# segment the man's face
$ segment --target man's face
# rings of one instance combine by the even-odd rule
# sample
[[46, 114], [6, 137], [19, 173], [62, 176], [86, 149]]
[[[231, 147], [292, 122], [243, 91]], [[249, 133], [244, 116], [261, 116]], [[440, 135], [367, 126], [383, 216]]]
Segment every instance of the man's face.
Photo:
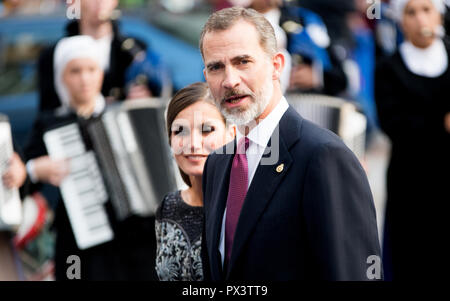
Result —
[[118, 5], [118, 0], [81, 0], [81, 18], [87, 20], [90, 24], [95, 25], [101, 24], [101, 23], [109, 20], [113, 11]]
[[79, 105], [85, 105], [90, 102], [94, 102], [101, 90], [103, 79], [103, 72], [98, 63], [90, 58], [78, 58], [70, 61], [66, 66], [63, 73], [63, 81], [71, 97], [71, 104], [75, 109]]
[[402, 23], [402, 28], [405, 35], [408, 40], [417, 47], [425, 48], [432, 44], [435, 38], [435, 32], [437, 28], [441, 23], [441, 17], [431, 0], [410, 0], [406, 6], [405, 6]]
[[259, 36], [254, 26], [246, 21], [241, 20], [226, 30], [206, 33], [203, 42], [203, 52], [205, 68], [204, 74], [218, 108], [227, 119], [238, 125], [245, 125], [260, 116], [272, 98], [274, 87], [274, 68], [273, 61], [260, 45]]

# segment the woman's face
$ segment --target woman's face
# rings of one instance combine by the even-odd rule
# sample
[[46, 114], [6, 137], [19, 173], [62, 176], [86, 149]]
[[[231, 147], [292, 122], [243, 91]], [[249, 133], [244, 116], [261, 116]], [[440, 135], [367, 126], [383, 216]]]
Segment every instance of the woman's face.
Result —
[[71, 105], [76, 108], [79, 105], [85, 105], [96, 100], [96, 98], [101, 91], [101, 89], [103, 78], [103, 72], [98, 64], [95, 60], [88, 58], [78, 58], [70, 61], [66, 66], [63, 73], [63, 81], [66, 86], [71, 98]]
[[205, 162], [208, 155], [214, 150], [222, 146], [230, 141], [234, 138], [234, 129], [232, 126], [226, 127], [222, 116], [216, 107], [212, 104], [202, 101], [198, 101], [181, 111], [174, 120], [171, 127], [171, 146], [177, 163], [181, 170], [190, 177], [202, 175]]
[[426, 48], [431, 45], [436, 37], [435, 34], [438, 26], [442, 24], [442, 20], [440, 14], [433, 4], [431, 0], [411, 0], [406, 4], [403, 15], [402, 24], [403, 31], [407, 40], [417, 47], [422, 48]]

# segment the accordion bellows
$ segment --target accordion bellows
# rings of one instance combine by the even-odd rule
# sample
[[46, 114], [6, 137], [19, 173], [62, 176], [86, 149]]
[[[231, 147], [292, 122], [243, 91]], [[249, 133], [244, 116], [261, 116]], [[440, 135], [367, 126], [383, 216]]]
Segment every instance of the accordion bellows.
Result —
[[164, 117], [165, 103], [160, 99], [143, 99], [124, 102], [109, 106], [103, 114], [83, 122], [74, 123], [46, 132], [44, 138], [49, 155], [53, 158], [71, 158], [71, 173], [64, 179], [60, 189], [79, 249], [85, 249], [113, 239], [113, 234], [103, 203], [110, 199], [117, 220], [121, 221], [133, 215], [146, 216], [154, 215], [158, 206], [166, 194], [178, 188], [178, 176], [168, 143], [164, 125]]

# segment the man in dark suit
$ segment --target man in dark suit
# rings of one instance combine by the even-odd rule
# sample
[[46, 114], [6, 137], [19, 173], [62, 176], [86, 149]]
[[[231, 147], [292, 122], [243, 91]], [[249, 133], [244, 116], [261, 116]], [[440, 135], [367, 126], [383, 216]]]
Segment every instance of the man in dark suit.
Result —
[[208, 157], [203, 174], [205, 225], [202, 242], [202, 252], [205, 278], [211, 280], [287, 280], [310, 279], [337, 280], [362, 280], [381, 279], [382, 275], [376, 217], [371, 191], [365, 174], [355, 156], [336, 135], [305, 120], [289, 106], [280, 89], [279, 77], [284, 65], [284, 56], [277, 51], [273, 29], [263, 16], [253, 10], [234, 7], [222, 10], [213, 14], [206, 23], [201, 36], [200, 47], [205, 65], [204, 74], [217, 105], [228, 120], [236, 124], [238, 129], [235, 141], [216, 151]]

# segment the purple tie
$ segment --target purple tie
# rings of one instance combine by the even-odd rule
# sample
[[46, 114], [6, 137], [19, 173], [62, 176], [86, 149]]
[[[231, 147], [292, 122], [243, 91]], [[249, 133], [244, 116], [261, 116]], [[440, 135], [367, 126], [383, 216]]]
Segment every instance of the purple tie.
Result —
[[230, 259], [234, 236], [242, 206], [247, 192], [248, 182], [248, 164], [246, 154], [249, 144], [249, 139], [246, 137], [242, 137], [238, 143], [237, 150], [232, 163], [226, 209], [225, 234], [225, 266], [227, 265]]

